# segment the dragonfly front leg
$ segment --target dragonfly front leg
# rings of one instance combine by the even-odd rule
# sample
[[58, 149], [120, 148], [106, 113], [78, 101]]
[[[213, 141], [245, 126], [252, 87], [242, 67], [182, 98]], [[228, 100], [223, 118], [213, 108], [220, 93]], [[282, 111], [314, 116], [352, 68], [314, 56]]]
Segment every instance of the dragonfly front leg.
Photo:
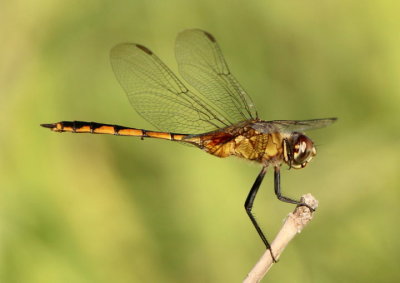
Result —
[[266, 247], [270, 252], [273, 261], [276, 262], [276, 260], [274, 256], [270, 245], [263, 232], [257, 222], [253, 214], [252, 213], [252, 209], [253, 205], [256, 195], [265, 175], [267, 170], [267, 167], [263, 167], [261, 171], [257, 177], [247, 197], [244, 205], [247, 213], [251, 221], [258, 233], [260, 237], [264, 243]]
[[275, 166], [274, 169], [274, 187], [275, 193], [278, 199], [283, 202], [295, 204], [299, 206], [305, 206], [311, 210], [309, 211], [315, 211], [315, 209], [314, 209], [305, 203], [292, 199], [288, 197], [282, 196], [281, 192], [280, 179], [280, 168], [279, 166]]

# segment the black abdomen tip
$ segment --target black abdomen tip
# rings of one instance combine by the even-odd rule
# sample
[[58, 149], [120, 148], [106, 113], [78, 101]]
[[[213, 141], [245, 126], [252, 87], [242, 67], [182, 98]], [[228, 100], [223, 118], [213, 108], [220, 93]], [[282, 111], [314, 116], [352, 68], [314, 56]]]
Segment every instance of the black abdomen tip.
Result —
[[52, 129], [56, 127], [56, 124], [41, 124], [39, 125], [45, 128], [49, 128]]

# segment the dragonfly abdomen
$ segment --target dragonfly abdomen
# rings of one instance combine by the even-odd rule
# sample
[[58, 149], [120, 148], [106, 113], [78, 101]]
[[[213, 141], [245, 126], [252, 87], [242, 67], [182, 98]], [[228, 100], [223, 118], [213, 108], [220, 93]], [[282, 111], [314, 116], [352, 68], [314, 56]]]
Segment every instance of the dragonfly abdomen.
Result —
[[41, 124], [41, 126], [49, 129], [55, 132], [65, 132], [80, 133], [103, 134], [107, 134], [121, 136], [134, 136], [144, 138], [153, 138], [169, 140], [174, 141], [182, 141], [182, 139], [188, 135], [165, 132], [150, 131], [122, 126], [116, 125], [106, 124], [94, 122], [74, 121], [61, 121], [61, 122], [49, 124]]

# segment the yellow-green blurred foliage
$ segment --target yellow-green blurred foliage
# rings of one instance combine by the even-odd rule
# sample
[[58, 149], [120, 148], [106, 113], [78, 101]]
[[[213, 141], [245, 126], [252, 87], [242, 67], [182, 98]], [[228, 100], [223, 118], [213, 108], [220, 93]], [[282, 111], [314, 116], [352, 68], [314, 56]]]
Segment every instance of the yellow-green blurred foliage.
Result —
[[[110, 67], [108, 51], [119, 42], [132, 41], [148, 46], [176, 71], [173, 48], [176, 34], [186, 28], [202, 28], [212, 33], [218, 40], [232, 71], [252, 97], [262, 119], [301, 119], [337, 116], [340, 120], [331, 127], [309, 133], [318, 146], [318, 156], [305, 170], [283, 171], [282, 183], [284, 194], [295, 197], [311, 191], [319, 200], [320, 206], [313, 222], [286, 249], [280, 261], [269, 273], [269, 282], [399, 282], [399, 201], [400, 43], [399, 4], [395, 1], [281, 1], [25, 1], [1, 1], [0, 13], [0, 282], [86, 282], [240, 282], [265, 249], [243, 209], [244, 200], [259, 170], [258, 166], [231, 158], [219, 160], [196, 149], [162, 141], [95, 135], [56, 134], [39, 127], [40, 123], [74, 120], [97, 121], [153, 129], [132, 110]], [[273, 193], [272, 176], [269, 172], [255, 204], [255, 213], [271, 240], [293, 206], [277, 201]]]

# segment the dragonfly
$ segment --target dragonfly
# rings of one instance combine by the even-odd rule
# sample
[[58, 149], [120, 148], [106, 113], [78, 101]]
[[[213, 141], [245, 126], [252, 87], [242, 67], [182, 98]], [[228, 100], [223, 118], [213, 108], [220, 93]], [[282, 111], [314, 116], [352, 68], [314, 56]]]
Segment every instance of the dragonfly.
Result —
[[274, 190], [278, 199], [284, 202], [313, 209], [303, 202], [282, 195], [280, 181], [280, 167], [286, 164], [290, 168], [298, 169], [303, 168], [316, 156], [316, 149], [312, 140], [304, 134], [305, 131], [324, 127], [333, 123], [337, 118], [302, 120], [283, 120], [265, 121], [260, 119], [251, 98], [231, 73], [214, 36], [204, 30], [192, 29], [178, 33], [175, 48], [175, 54], [180, 74], [186, 82], [190, 84], [196, 92], [190, 89], [149, 49], [143, 45], [132, 43], [123, 43], [116, 46], [110, 51], [111, 65], [118, 81], [126, 93], [131, 104], [138, 114], [153, 125], [157, 130], [149, 130], [95, 122], [65, 121], [40, 125], [55, 132], [106, 134], [168, 140], [194, 146], [212, 155], [223, 158], [230, 156], [234, 156], [260, 164], [262, 168], [250, 190], [244, 205], [249, 218], [266, 247], [270, 252], [272, 259], [276, 261], [270, 244], [252, 212], [253, 204], [268, 167], [274, 167]]

